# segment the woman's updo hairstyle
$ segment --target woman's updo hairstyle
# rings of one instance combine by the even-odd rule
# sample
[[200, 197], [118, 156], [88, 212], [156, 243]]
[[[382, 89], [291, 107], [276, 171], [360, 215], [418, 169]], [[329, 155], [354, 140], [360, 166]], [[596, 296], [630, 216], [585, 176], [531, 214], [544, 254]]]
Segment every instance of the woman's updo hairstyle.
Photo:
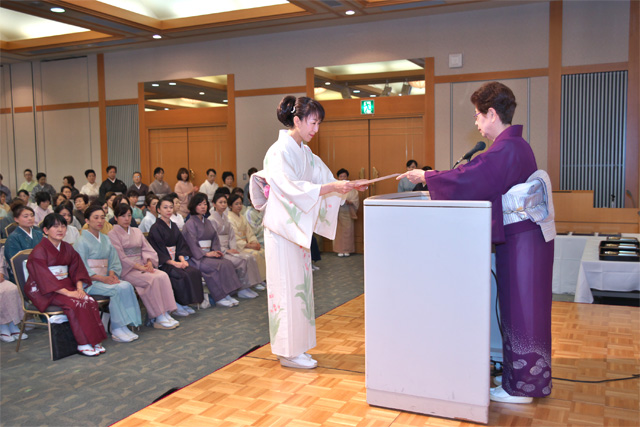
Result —
[[290, 95], [283, 98], [278, 107], [277, 112], [278, 120], [288, 128], [292, 128], [294, 125], [294, 117], [298, 116], [299, 120], [303, 120], [310, 116], [313, 116], [321, 122], [323, 121], [325, 114], [324, 109], [320, 103], [308, 97], [301, 97], [297, 98], [291, 95]]

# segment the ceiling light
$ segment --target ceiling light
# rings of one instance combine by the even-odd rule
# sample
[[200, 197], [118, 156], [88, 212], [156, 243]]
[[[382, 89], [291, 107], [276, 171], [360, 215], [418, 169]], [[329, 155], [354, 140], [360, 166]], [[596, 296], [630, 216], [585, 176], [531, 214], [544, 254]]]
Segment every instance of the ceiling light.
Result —
[[161, 35], [157, 34], [153, 35], [153, 38], [156, 39], [161, 39], [162, 37]]
[[341, 90], [341, 95], [343, 99], [350, 99], [352, 98], [348, 85], [345, 85]]
[[412, 87], [421, 89], [425, 88], [425, 81], [423, 80], [421, 81], [413, 81], [409, 82], [409, 85], [413, 86]]
[[345, 16], [346, 15], [350, 16], [355, 14], [355, 11], [353, 10], [348, 10], [345, 12]]
[[63, 13], [67, 11], [63, 8], [59, 7], [53, 7], [49, 10], [55, 13]]
[[381, 94], [379, 95], [385, 97], [390, 96], [392, 89], [389, 85], [388, 82], [383, 89]]
[[224, 103], [228, 103], [228, 100], [226, 99], [223, 100]]
[[371, 93], [370, 97], [375, 97], [378, 95], [372, 94]]
[[361, 91], [356, 89], [352, 91], [354, 92], [352, 93], [360, 93]]
[[199, 92], [199, 95], [205, 95], [205, 92]]
[[164, 108], [164, 110], [169, 110], [169, 108]]
[[159, 87], [159, 84], [157, 83], [152, 83], [152, 86], [155, 87]]
[[330, 82], [325, 82], [325, 86], [326, 84], [327, 86], [331, 84]]
[[400, 95], [402, 96], [406, 96], [410, 95], [412, 87], [409, 83], [405, 82], [402, 87]]
[[169, 85], [174, 86], [178, 84], [174, 82], [170, 82]]

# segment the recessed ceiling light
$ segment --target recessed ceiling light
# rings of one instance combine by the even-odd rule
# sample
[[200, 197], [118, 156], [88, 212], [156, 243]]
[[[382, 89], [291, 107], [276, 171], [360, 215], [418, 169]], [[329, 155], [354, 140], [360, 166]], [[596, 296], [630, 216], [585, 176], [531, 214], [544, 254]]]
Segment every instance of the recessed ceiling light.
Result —
[[327, 86], [331, 84], [330, 82], [325, 82], [325, 86], [326, 84]]
[[205, 95], [205, 92], [199, 92], [199, 95]]
[[161, 39], [162, 37], [161, 35], [157, 34], [153, 35], [153, 38], [156, 39]]
[[357, 90], [353, 90], [353, 93], [359, 93], [362, 91], [355, 89]]
[[226, 99], [223, 100], [224, 103], [228, 103], [228, 100]]
[[169, 110], [169, 108], [164, 108], [164, 110]]
[[169, 85], [174, 86], [178, 84], [174, 82], [170, 82]]
[[347, 10], [345, 13], [345, 14], [350, 16], [355, 14], [355, 11], [353, 10]]
[[159, 87], [159, 84], [157, 83], [152, 83], [152, 86], [155, 87]]
[[53, 7], [49, 10], [55, 13], [63, 13], [67, 11], [63, 8], [59, 7]]
[[373, 94], [371, 95], [369, 96], [371, 97], [375, 97], [378, 95]]

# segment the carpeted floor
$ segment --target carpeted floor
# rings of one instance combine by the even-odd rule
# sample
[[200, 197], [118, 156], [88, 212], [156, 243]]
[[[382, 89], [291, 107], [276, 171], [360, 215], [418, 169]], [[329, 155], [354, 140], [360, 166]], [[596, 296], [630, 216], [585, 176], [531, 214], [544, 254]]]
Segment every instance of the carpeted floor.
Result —
[[[29, 332], [29, 339], [23, 342], [19, 353], [15, 353], [15, 343], [0, 343], [0, 425], [5, 426], [106, 426], [139, 410], [173, 387], [179, 388], [199, 379], [236, 359], [255, 346], [260, 346], [268, 343], [268, 325], [266, 291], [262, 291], [257, 299], [242, 300], [239, 306], [232, 308], [208, 308], [186, 318], [179, 318], [181, 326], [175, 330], [166, 331], [143, 327], [137, 332], [141, 339], [127, 344], [117, 343], [109, 339], [103, 343], [108, 352], [96, 359], [75, 355], [54, 362], [50, 360], [46, 328], [38, 328]], [[319, 316], [363, 293], [364, 274], [362, 254], [340, 259], [334, 254], [325, 253], [317, 265], [322, 269], [314, 273], [315, 313]]]

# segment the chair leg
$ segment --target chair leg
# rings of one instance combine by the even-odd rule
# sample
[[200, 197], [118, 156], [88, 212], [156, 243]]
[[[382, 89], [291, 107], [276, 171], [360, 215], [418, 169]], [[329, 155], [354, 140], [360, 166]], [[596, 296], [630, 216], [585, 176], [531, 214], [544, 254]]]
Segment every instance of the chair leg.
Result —
[[22, 340], [22, 335], [23, 335], [26, 324], [25, 321], [26, 323], [27, 314], [25, 313], [23, 317], [20, 330], [20, 334], [18, 338], [18, 341], [16, 347], [16, 352], [19, 352], [19, 348]]
[[52, 340], [52, 336], [51, 325], [49, 316], [46, 316], [47, 318], [48, 335], [49, 339], [50, 353], [51, 360], [53, 361], [53, 357]]

